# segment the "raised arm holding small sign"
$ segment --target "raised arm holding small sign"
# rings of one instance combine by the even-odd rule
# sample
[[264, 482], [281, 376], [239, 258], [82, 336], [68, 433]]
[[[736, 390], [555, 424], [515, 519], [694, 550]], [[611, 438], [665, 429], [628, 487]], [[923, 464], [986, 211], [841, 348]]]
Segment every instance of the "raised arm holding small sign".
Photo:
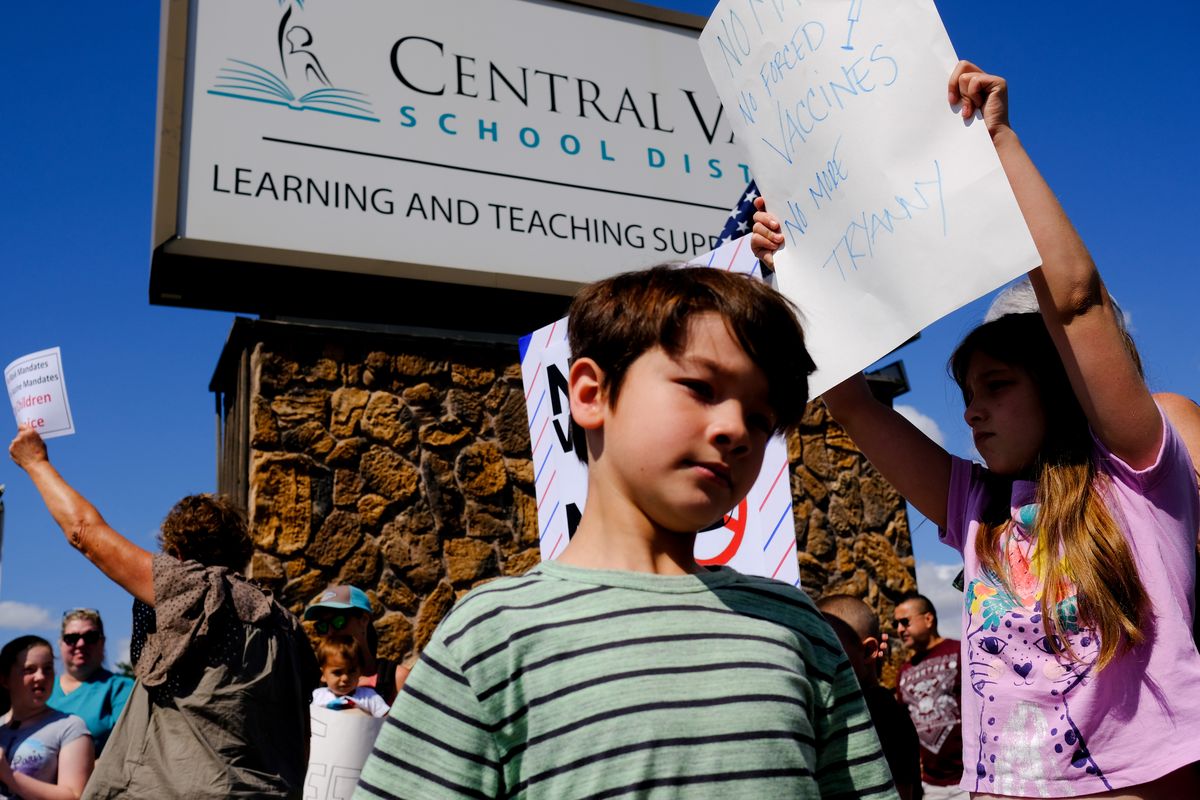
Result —
[[931, 322], [1038, 265], [1040, 260], [984, 127], [974, 119], [964, 122], [947, 103], [946, 81], [957, 60], [932, 0], [898, 0], [888, 3], [854, 0], [722, 0], [699, 39], [706, 64], [739, 137], [747, 149], [756, 181], [772, 212], [781, 220], [786, 244], [776, 257], [778, 287], [804, 311], [807, 342], [818, 367], [810, 383], [814, 396], [877, 360]]

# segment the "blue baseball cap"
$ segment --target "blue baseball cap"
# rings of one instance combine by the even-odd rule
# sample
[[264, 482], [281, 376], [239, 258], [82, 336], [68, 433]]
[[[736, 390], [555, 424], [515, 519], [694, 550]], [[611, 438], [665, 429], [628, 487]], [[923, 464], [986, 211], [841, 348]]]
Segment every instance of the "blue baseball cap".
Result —
[[373, 610], [370, 601], [365, 592], [356, 587], [347, 585], [336, 585], [329, 587], [320, 594], [309, 604], [304, 613], [305, 620], [312, 619], [318, 609], [326, 608], [331, 609], [355, 609], [360, 610], [370, 615]]

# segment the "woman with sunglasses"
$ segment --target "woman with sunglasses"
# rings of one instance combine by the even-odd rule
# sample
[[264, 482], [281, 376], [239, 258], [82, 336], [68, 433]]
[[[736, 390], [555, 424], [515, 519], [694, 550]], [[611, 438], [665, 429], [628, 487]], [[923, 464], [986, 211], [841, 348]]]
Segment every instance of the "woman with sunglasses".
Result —
[[35, 431], [23, 425], [8, 452], [29, 476], [70, 544], [135, 599], [131, 659], [138, 679], [82, 797], [88, 800], [127, 800], [259, 798], [297, 798], [302, 795], [309, 739], [309, 702], [318, 674], [314, 655], [297, 618], [240, 574], [254, 550], [243, 513], [228, 498], [194, 494], [178, 501], [161, 524], [157, 555], [141, 548], [110, 527], [96, 507], [74, 490], [50, 463], [45, 443]]
[[394, 662], [377, 656], [378, 638], [371, 620], [373, 609], [367, 594], [357, 587], [346, 585], [332, 585], [316, 597], [305, 610], [304, 619], [313, 622], [313, 628], [318, 636], [340, 635], [354, 638], [364, 656], [362, 675], [359, 680], [359, 686], [373, 688], [389, 706], [393, 703], [411, 668], [411, 664]]
[[99, 613], [95, 609], [77, 608], [65, 612], [62, 619], [60, 649], [64, 670], [55, 682], [47, 705], [58, 711], [78, 716], [85, 722], [92, 737], [98, 758], [131, 693], [134, 683], [129, 677], [114, 674], [102, 666], [105, 655], [105, 640], [103, 623]]

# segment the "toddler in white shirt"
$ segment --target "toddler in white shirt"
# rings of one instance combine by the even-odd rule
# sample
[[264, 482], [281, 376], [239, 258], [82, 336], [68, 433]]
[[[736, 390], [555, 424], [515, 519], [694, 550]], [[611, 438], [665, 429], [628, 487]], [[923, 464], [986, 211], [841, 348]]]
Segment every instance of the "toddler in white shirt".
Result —
[[333, 636], [321, 640], [317, 653], [325, 686], [314, 690], [312, 697], [312, 705], [338, 710], [359, 709], [375, 717], [386, 716], [390, 707], [375, 690], [368, 686], [358, 686], [362, 672], [362, 654], [356, 639], [343, 636]]

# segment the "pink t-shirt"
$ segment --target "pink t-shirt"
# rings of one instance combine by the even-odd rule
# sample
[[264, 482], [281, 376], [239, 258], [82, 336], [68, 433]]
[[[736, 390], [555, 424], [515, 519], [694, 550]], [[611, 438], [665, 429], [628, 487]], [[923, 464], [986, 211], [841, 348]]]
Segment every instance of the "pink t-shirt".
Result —
[[[1195, 539], [1200, 513], [1196, 481], [1188, 454], [1174, 429], [1166, 424], [1158, 460], [1145, 470], [1134, 470], [1096, 441], [1094, 456], [1107, 485], [1107, 506], [1125, 535], [1152, 605], [1143, 644], [1112, 662], [1098, 675], [1091, 669], [1099, 650], [1095, 631], [1074, 626], [1077, 608], [1073, 594], [1053, 611], [1068, 623], [1070, 643], [1082, 663], [1049, 652], [1037, 592], [1036, 558], [1030, 559], [1033, 543], [1018, 524], [1004, 543], [1013, 583], [1010, 591], [995, 575], [982, 569], [975, 555], [975, 539], [988, 498], [985, 468], [954, 458], [944, 541], [964, 555], [965, 571], [964, 609], [962, 614], [964, 771], [962, 789], [1026, 797], [1068, 797], [1139, 785], [1200, 759], [1200, 658], [1191, 636], [1195, 574]], [[1010, 491], [1012, 512], [1035, 500], [1035, 483], [1015, 480]]]

